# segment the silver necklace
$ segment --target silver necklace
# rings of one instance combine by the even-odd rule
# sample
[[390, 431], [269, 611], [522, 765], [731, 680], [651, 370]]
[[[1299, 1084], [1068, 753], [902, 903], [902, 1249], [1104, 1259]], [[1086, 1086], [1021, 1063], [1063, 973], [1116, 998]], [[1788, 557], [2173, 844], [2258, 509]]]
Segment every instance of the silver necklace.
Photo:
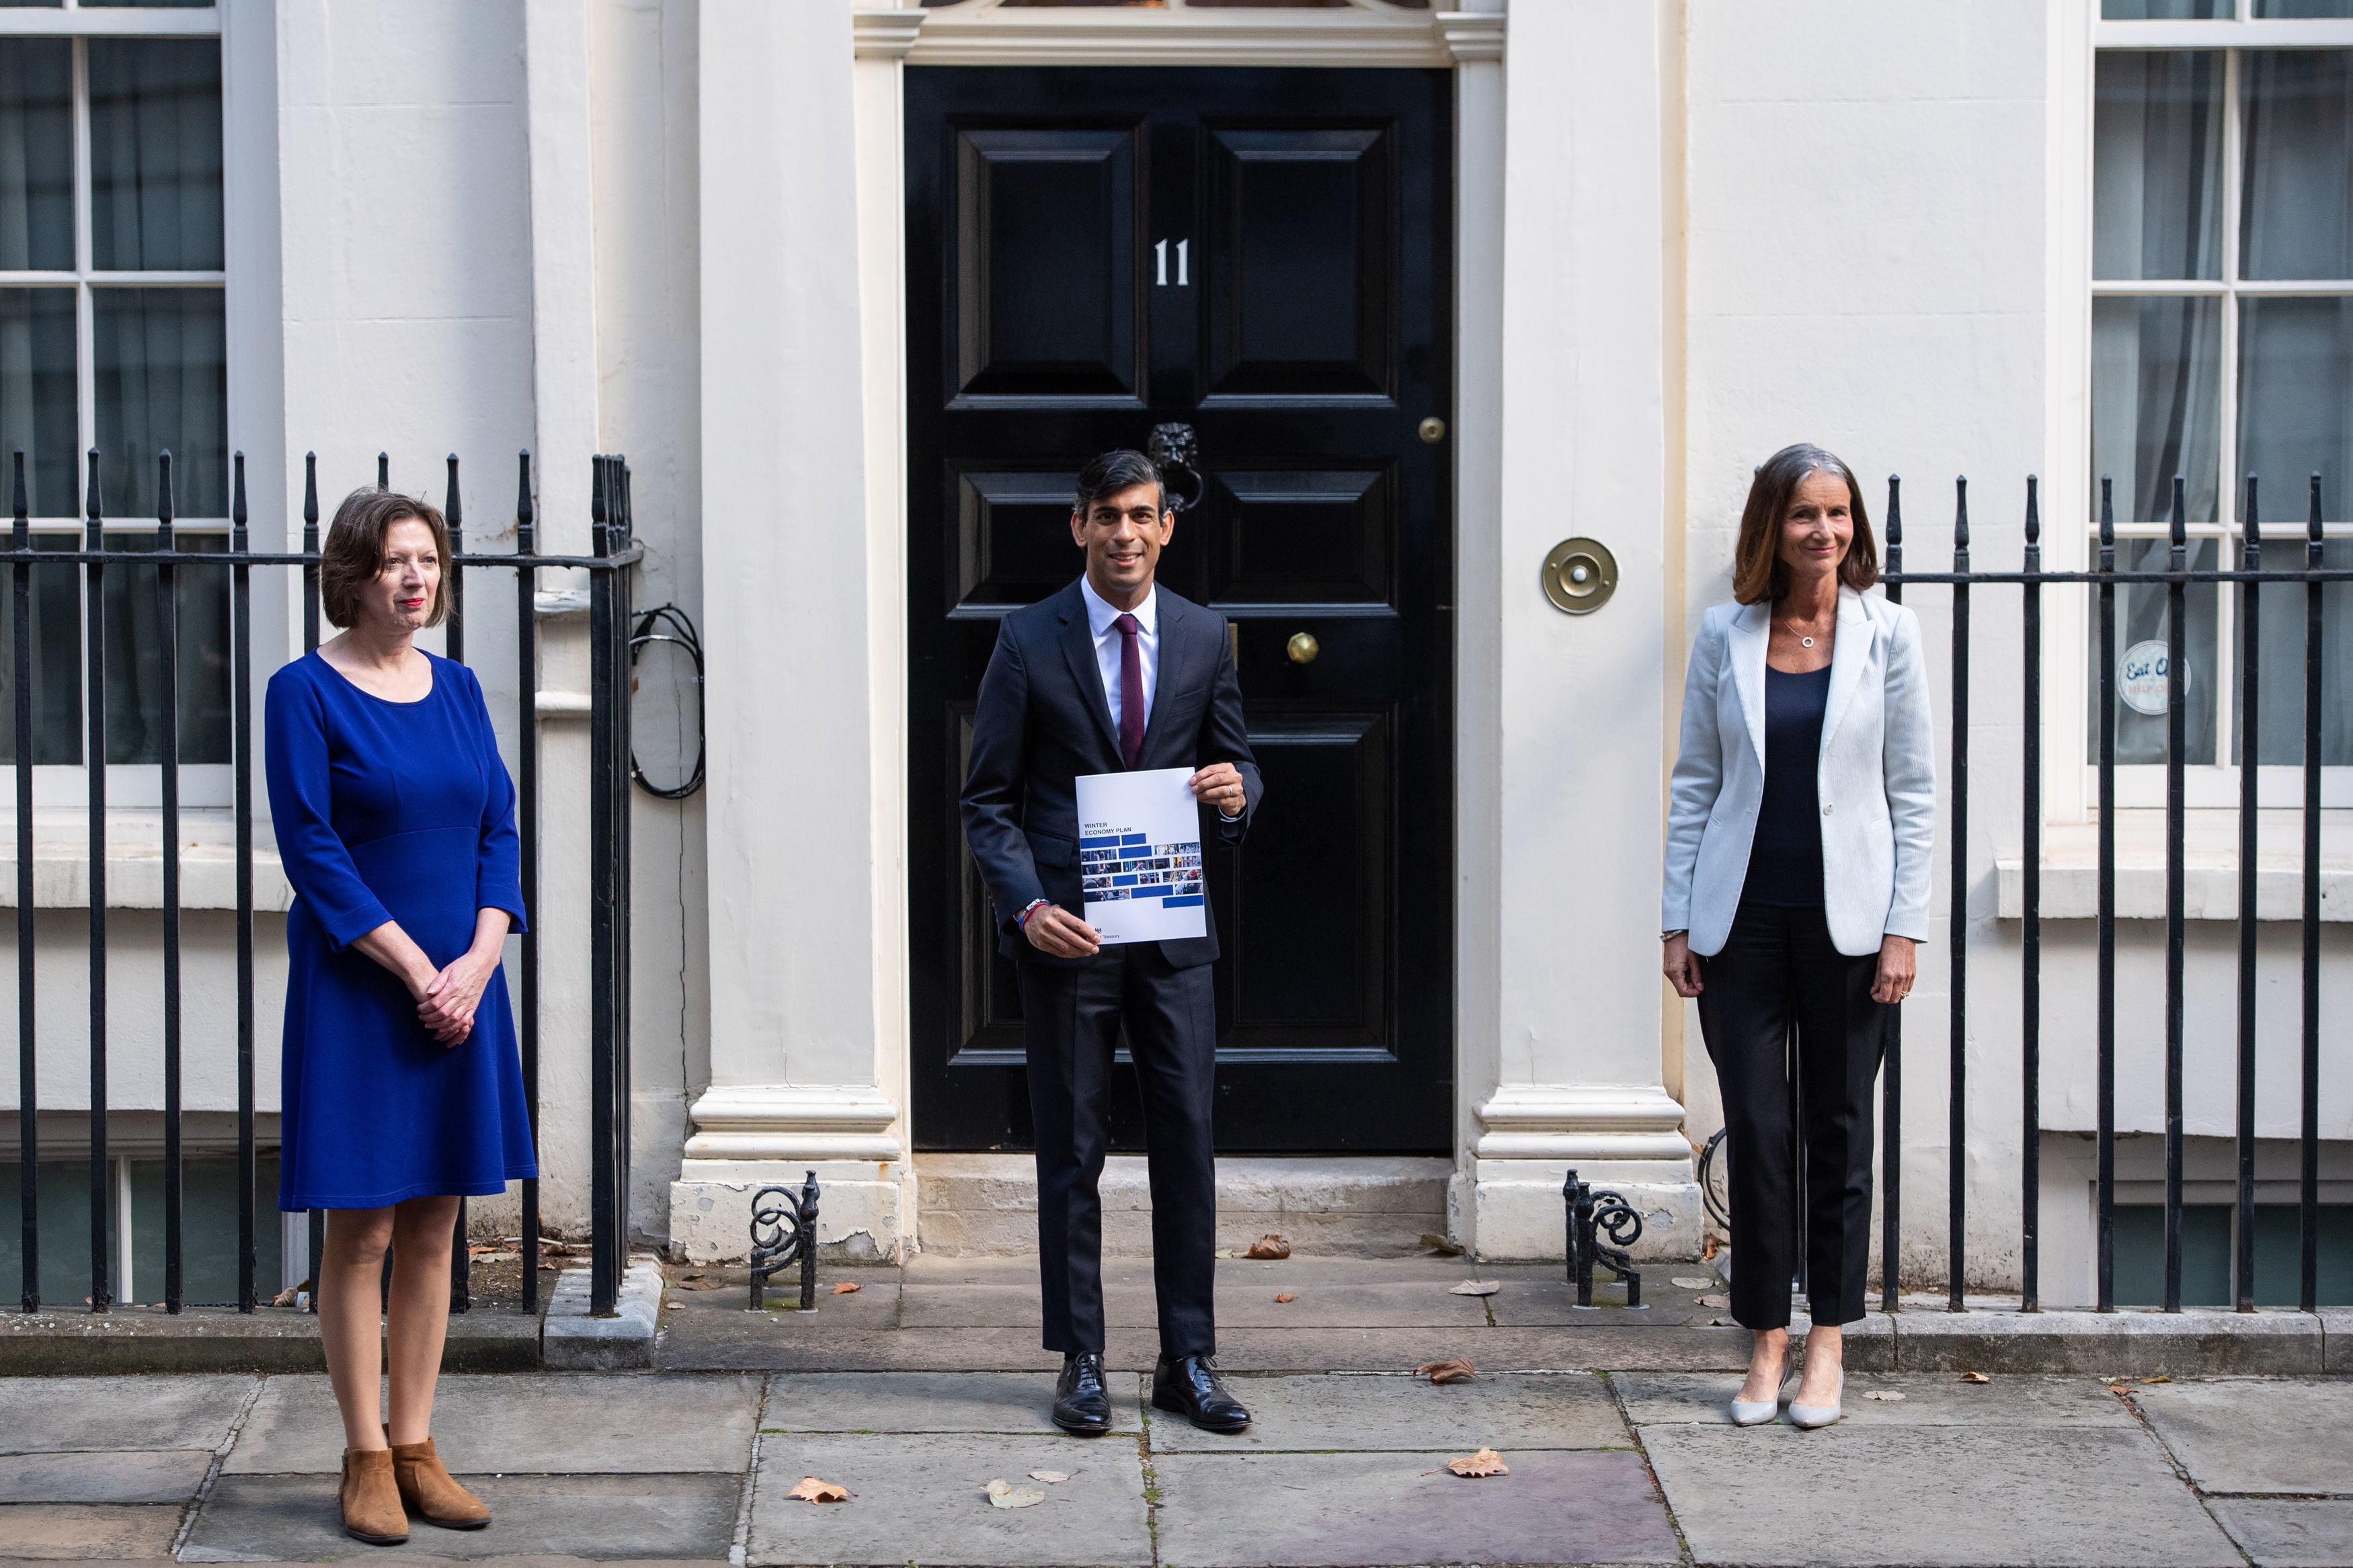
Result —
[[[1810, 648], [1816, 645], [1816, 639], [1810, 636], [1799, 635], [1799, 640], [1802, 647]], [[1785, 621], [1781, 623], [1785, 630], [1794, 633], [1797, 627]]]

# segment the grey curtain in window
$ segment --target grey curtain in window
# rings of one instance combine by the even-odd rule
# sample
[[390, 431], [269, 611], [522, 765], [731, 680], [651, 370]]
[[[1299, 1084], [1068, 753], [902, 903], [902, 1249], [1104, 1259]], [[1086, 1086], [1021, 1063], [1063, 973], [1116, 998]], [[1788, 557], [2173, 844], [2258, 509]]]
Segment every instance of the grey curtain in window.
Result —
[[[160, 687], [162, 653], [155, 567], [115, 565], [107, 572], [107, 748], [111, 763], [155, 763], [163, 758]], [[185, 763], [226, 763], [231, 761], [228, 597], [228, 572], [225, 566], [184, 566], [177, 571], [174, 597], [177, 622], [179, 757]], [[175, 545], [185, 551], [216, 552], [227, 548], [223, 535], [175, 535]], [[153, 550], [154, 532], [110, 534], [110, 542], [120, 549]]]
[[224, 266], [220, 50], [214, 39], [94, 39], [88, 43], [91, 180], [91, 243], [93, 265], [102, 270], [215, 270]]
[[[2216, 586], [2192, 584], [2187, 591], [2186, 647], [2189, 684], [2186, 703], [2187, 764], [2213, 763], [2218, 627]], [[2168, 641], [2169, 635], [2168, 593], [2160, 584], [2127, 584], [2117, 588], [2117, 651], [2121, 665], [2138, 644]], [[2168, 758], [2168, 716], [2142, 711], [2120, 698], [2116, 705], [2116, 759], [2119, 763], [2162, 764]], [[2118, 541], [2117, 565], [2124, 571], [2163, 571], [2169, 562], [2169, 544], [2164, 540], [2138, 538]], [[2095, 616], [2087, 626], [2092, 701], [2086, 705], [2086, 757], [2098, 761], [2097, 660], [2099, 630]], [[2218, 563], [2217, 542], [2211, 539], [2192, 542], [2188, 560], [2192, 570], [2211, 570]]]
[[149, 518], [157, 514], [158, 454], [173, 451], [175, 515], [220, 519], [228, 513], [223, 293], [211, 288], [105, 289], [93, 289], [97, 435], [107, 507], [112, 516]]
[[74, 266], [70, 80], [72, 44], [65, 38], [0, 38], [0, 268], [65, 270]]

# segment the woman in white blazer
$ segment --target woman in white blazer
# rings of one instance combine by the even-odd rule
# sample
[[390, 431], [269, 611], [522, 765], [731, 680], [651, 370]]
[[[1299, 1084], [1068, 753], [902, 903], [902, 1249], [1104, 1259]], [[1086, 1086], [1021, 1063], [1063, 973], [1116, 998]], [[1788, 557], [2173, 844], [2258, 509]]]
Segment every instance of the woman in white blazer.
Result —
[[1789, 1284], [1799, 1260], [1793, 1098], [1804, 1142], [1805, 1263], [1812, 1323], [1791, 1422], [1821, 1426], [1838, 1419], [1842, 1388], [1842, 1325], [1863, 1317], [1872, 1200], [1873, 1089], [1881, 1061], [1885, 1014], [1914, 984], [1915, 944], [1926, 936], [1935, 785], [1931, 718], [1918, 624], [1910, 610], [1863, 592], [1877, 582], [1876, 551], [1861, 491], [1848, 465], [1819, 447], [1799, 444], [1778, 452], [1756, 472], [1736, 549], [1735, 602], [1705, 611], [1689, 659], [1666, 841], [1662, 917], [1663, 970], [1680, 995], [1697, 998], [1705, 1044], [1718, 1073], [1729, 1135], [1734, 1317], [1756, 1334], [1747, 1378], [1731, 1410], [1740, 1426], [1772, 1420], [1788, 1361]]

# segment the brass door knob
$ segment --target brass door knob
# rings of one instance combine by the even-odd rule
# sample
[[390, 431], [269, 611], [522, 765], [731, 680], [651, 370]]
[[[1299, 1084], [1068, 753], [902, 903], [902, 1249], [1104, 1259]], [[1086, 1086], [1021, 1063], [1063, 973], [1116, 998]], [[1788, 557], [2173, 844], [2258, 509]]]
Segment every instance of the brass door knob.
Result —
[[1419, 422], [1418, 428], [1419, 438], [1426, 444], [1436, 444], [1443, 439], [1447, 432], [1447, 426], [1443, 419], [1430, 416]]
[[1312, 634], [1303, 631], [1293, 634], [1288, 640], [1286, 646], [1287, 655], [1292, 661], [1303, 666], [1313, 662], [1320, 654], [1320, 643]]

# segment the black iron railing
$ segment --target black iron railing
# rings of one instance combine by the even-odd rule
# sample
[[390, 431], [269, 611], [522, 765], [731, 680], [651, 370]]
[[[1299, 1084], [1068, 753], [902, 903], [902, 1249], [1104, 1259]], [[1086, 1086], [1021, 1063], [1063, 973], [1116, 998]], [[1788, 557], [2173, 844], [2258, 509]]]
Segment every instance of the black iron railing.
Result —
[[[24, 453], [15, 454], [14, 529], [5, 555], [14, 577], [12, 660], [15, 724], [19, 1163], [24, 1310], [40, 1310], [33, 708], [32, 586], [36, 566], [80, 567], [86, 592], [79, 635], [87, 683], [90, 1142], [92, 1312], [112, 1310], [108, 1213], [108, 742], [106, 575], [110, 567], [138, 566], [154, 571], [162, 800], [162, 1020], [164, 1306], [174, 1314], [184, 1310], [186, 1247], [182, 1204], [181, 874], [177, 574], [189, 568], [228, 569], [236, 924], [237, 1308], [257, 1308], [254, 894], [251, 570], [300, 570], [303, 650], [320, 643], [320, 513], [315, 455], [307, 459], [300, 552], [255, 552], [249, 544], [243, 453], [235, 455], [228, 550], [185, 551], [175, 539], [170, 453], [162, 454], [154, 550], [133, 550], [108, 542], [95, 448], [89, 453], [82, 549], [36, 549], [28, 512]], [[516, 774], [525, 929], [519, 935], [517, 1027], [535, 1148], [539, 1114], [541, 963], [538, 571], [574, 568], [588, 574], [590, 665], [590, 974], [592, 1311], [614, 1310], [628, 1241], [629, 637], [632, 567], [642, 554], [633, 537], [629, 468], [620, 457], [594, 458], [590, 554], [542, 553], [535, 529], [530, 454], [520, 455], [513, 552], [466, 552], [457, 456], [448, 457], [445, 509], [451, 533], [447, 657], [465, 660], [465, 576], [470, 570], [512, 570], [517, 647]], [[522, 1184], [522, 1292], [525, 1307], [538, 1306], [539, 1184]], [[469, 1300], [465, 1214], [460, 1209], [453, 1275], [453, 1307]], [[323, 1215], [311, 1212], [310, 1255], [314, 1269], [322, 1250]], [[377, 485], [388, 485], [388, 458], [378, 457]]]
[[[2260, 586], [2302, 584], [2306, 590], [2302, 780], [2299, 1302], [2305, 1311], [2316, 1310], [2318, 1275], [2318, 1135], [2321, 792], [2325, 584], [2353, 582], [2353, 569], [2325, 566], [2321, 475], [2312, 475], [2300, 567], [2264, 566], [2257, 479], [2247, 478], [2241, 565], [2191, 569], [2181, 477], [2172, 481], [2168, 566], [2162, 571], [2118, 570], [2110, 480], [2102, 479], [2097, 566], [2090, 572], [2044, 570], [2036, 479], [2027, 479], [2022, 570], [1979, 571], [1971, 564], [1966, 479], [1957, 482], [1952, 571], [1906, 572], [1899, 479], [1889, 479], [1885, 585], [1892, 601], [1915, 585], [1947, 585], [1951, 598], [1949, 1026], [1948, 1309], [1965, 1310], [1968, 1122], [1967, 1086], [1970, 592], [1978, 586], [2018, 586], [2022, 593], [2021, 1238], [2022, 1309], [2040, 1310], [2041, 948], [2042, 591], [2046, 585], [2089, 588], [2097, 642], [2096, 1293], [2099, 1310], [2116, 1309], [2117, 586], [2162, 585], [2167, 596], [2164, 1309], [2181, 1310], [2183, 1261], [2185, 896], [2188, 592], [2192, 584], [2235, 586], [2238, 643], [2235, 692], [2240, 706], [2234, 1306], [2254, 1311], [2258, 711], [2261, 680]], [[1883, 1080], [1883, 1309], [1897, 1310], [1901, 1250], [1902, 1010], [1892, 1008]]]

